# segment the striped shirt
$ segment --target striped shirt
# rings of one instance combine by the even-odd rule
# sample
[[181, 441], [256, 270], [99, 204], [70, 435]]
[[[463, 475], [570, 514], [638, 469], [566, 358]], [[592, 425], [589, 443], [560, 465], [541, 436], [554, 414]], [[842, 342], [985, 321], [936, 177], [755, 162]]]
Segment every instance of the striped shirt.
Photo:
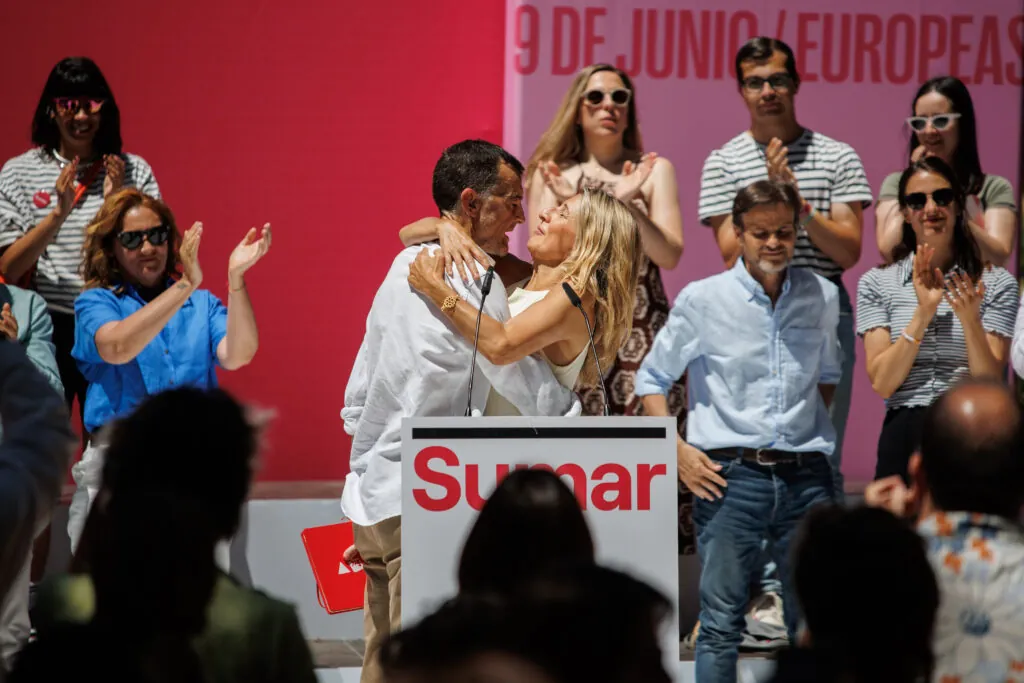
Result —
[[[861, 160], [852, 147], [805, 128], [803, 134], [788, 146], [788, 163], [796, 178], [801, 195], [821, 214], [830, 216], [833, 204], [861, 202], [863, 208], [871, 204], [872, 194]], [[699, 216], [702, 224], [709, 225], [711, 217], [730, 215], [737, 192], [757, 181], [768, 179], [765, 145], [756, 142], [749, 132], [743, 132], [709, 155], [703, 167], [699, 203]], [[793, 267], [807, 267], [826, 277], [841, 276], [843, 269], [813, 244], [804, 229], [799, 229], [792, 263]]]
[[[943, 299], [925, 332], [912, 368], [903, 383], [886, 402], [887, 408], [926, 407], [959, 380], [969, 375], [967, 348], [962, 326], [949, 304]], [[857, 290], [857, 334], [861, 336], [876, 328], [889, 328], [891, 342], [895, 344], [911, 321], [918, 303], [912, 280], [914, 256], [910, 255], [893, 265], [873, 268], [861, 277]], [[1018, 303], [1018, 283], [1005, 268], [993, 267], [983, 270], [982, 279], [986, 288], [980, 311], [984, 331], [1010, 339], [1013, 335]]]
[[[57, 204], [56, 184], [62, 166], [54, 156], [39, 147], [6, 161], [0, 173], [0, 250], [8, 247], [44, 220]], [[85, 233], [84, 229], [96, 215], [103, 203], [103, 186], [105, 171], [101, 163], [100, 169], [87, 191], [65, 220], [53, 241], [48, 245], [38, 261], [33, 286], [43, 296], [51, 310], [66, 313], [74, 313], [74, 300], [82, 290], [83, 282], [80, 271]], [[159, 189], [149, 164], [137, 155], [124, 154], [126, 163], [124, 186], [137, 188], [146, 194], [159, 197]], [[81, 164], [79, 171], [79, 182], [88, 172], [91, 164]]]

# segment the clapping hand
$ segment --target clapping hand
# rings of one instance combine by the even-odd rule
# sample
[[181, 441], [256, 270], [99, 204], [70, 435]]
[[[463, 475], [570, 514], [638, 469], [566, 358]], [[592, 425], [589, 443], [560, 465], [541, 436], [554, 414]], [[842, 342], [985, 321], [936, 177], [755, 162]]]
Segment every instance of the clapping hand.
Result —
[[105, 167], [105, 176], [103, 184], [103, 194], [104, 198], [117, 191], [123, 186], [124, 182], [126, 165], [124, 158], [119, 155], [112, 154], [104, 156], [103, 160]]
[[229, 278], [240, 278], [268, 252], [271, 244], [271, 225], [267, 223], [262, 227], [262, 231], [258, 236], [256, 227], [251, 228], [230, 255], [228, 268]]
[[916, 514], [917, 502], [914, 490], [907, 487], [899, 474], [871, 482], [866, 488], [864, 494], [865, 505], [884, 509], [896, 516], [902, 518]]
[[913, 265], [913, 285], [919, 304], [932, 314], [936, 312], [945, 292], [942, 273], [938, 268], [932, 268], [931, 261], [934, 251], [933, 247], [922, 244], [917, 247]]
[[980, 309], [984, 298], [985, 288], [984, 282], [979, 278], [976, 284], [969, 277], [955, 272], [945, 285], [944, 296], [959, 320], [965, 326], [971, 322], [976, 322], [980, 320]]
[[198, 288], [202, 281], [203, 276], [198, 259], [198, 252], [202, 235], [203, 227], [201, 222], [196, 222], [184, 234], [179, 252], [179, 257], [182, 265], [183, 279], [194, 288]]
[[616, 184], [615, 195], [619, 200], [627, 204], [639, 195], [642, 186], [651, 175], [657, 159], [657, 154], [652, 152], [643, 155], [637, 165], [630, 161], [626, 161], [622, 169], [622, 179]]
[[18, 337], [18, 323], [12, 313], [10, 304], [5, 302], [0, 310], [0, 338], [12, 341], [17, 341]]
[[773, 138], [770, 142], [765, 153], [767, 170], [770, 180], [781, 182], [791, 185], [797, 190], [797, 181], [795, 175], [789, 166], [788, 161], [788, 150], [778, 138]]
[[74, 207], [76, 190], [79, 158], [75, 157], [71, 162], [64, 166], [59, 175], [55, 187], [57, 195], [57, 211], [60, 216], [66, 218]]
[[558, 164], [553, 161], [544, 161], [539, 164], [539, 169], [546, 184], [553, 193], [561, 204], [578, 193], [575, 186], [564, 177]]

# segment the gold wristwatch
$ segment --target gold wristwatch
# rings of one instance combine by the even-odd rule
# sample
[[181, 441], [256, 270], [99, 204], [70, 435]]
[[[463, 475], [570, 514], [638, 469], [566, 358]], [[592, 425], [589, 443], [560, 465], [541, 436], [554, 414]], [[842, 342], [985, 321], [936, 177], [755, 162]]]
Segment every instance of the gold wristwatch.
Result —
[[448, 313], [456, 308], [457, 304], [460, 298], [454, 295], [448, 295], [444, 300], [441, 306], [441, 312]]

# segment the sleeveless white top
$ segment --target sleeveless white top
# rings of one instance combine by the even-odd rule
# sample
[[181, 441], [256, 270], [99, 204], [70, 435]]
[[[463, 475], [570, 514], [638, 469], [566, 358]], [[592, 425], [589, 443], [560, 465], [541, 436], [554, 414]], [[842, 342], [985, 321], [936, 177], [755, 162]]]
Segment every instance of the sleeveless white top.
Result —
[[[544, 355], [545, 360], [560, 384], [570, 390], [574, 388], [578, 377], [586, 361], [589, 346], [585, 345], [582, 351], [570, 364], [563, 366], [555, 365]], [[526, 281], [514, 285], [507, 290], [510, 292], [508, 301], [511, 315], [514, 317], [542, 299], [548, 294], [548, 290], [538, 291], [530, 291], [521, 287]], [[521, 414], [513, 405], [492, 389], [489, 394], [484, 413], [485, 416], [516, 416]]]

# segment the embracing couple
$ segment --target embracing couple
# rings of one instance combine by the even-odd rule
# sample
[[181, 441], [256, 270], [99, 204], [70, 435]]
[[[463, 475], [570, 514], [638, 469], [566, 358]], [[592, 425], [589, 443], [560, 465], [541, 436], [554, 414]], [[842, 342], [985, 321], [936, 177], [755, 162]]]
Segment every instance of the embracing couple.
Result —
[[[522, 164], [504, 149], [482, 140], [466, 140], [446, 149], [434, 168], [432, 191], [441, 218], [425, 219], [401, 231], [406, 247], [396, 258], [376, 294], [366, 324], [366, 331], [348, 382], [342, 416], [346, 432], [352, 436], [350, 467], [341, 502], [344, 515], [353, 522], [355, 545], [346, 552], [346, 559], [362, 562], [366, 575], [364, 683], [380, 681], [379, 648], [388, 633], [400, 627], [401, 563], [401, 419], [406, 417], [463, 415], [469, 405], [475, 415], [579, 416], [581, 408], [573, 389], [578, 379], [593, 384], [600, 379], [592, 356], [588, 356], [588, 324], [563, 290], [563, 282], [573, 289], [592, 324], [597, 354], [607, 368], [630, 331], [641, 249], [637, 224], [627, 206], [601, 191], [586, 191], [543, 213], [527, 245], [533, 261], [530, 265], [508, 254], [508, 234], [523, 221]], [[481, 297], [484, 269], [494, 262], [495, 274], [489, 296]], [[479, 331], [479, 357], [473, 366], [473, 344], [482, 297], [484, 301]]]

